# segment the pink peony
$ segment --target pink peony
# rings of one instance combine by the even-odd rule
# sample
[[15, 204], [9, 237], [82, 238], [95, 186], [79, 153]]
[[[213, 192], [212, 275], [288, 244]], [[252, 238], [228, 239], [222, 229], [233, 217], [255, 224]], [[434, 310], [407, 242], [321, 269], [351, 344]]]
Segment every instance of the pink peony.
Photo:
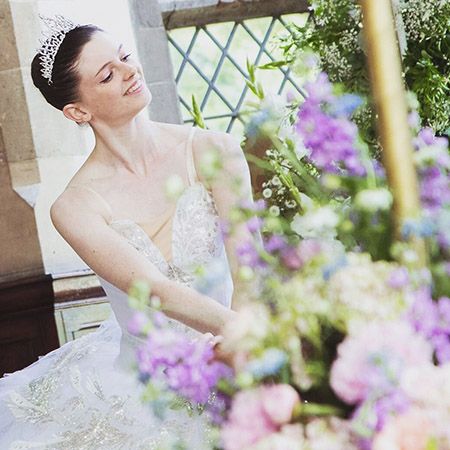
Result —
[[280, 431], [273, 433], [259, 441], [255, 445], [245, 450], [304, 450], [305, 440], [303, 432], [303, 428], [301, 424], [286, 424], [288, 425], [283, 425]]
[[261, 399], [263, 408], [265, 412], [270, 418], [272, 422], [278, 425], [290, 423], [295, 406], [300, 403], [300, 398], [296, 390], [292, 386], [285, 384], [277, 384], [279, 385], [266, 386], [262, 387]]
[[352, 404], [363, 402], [373, 390], [381, 391], [390, 390], [398, 381], [403, 371], [409, 367], [428, 363], [432, 361], [432, 347], [424, 338], [416, 333], [408, 323], [399, 321], [386, 323], [372, 322], [359, 332], [349, 335], [338, 347], [338, 356], [331, 367], [330, 382], [332, 387], [339, 397], [347, 403]]
[[225, 450], [247, 450], [253, 445], [272, 434], [280, 431], [280, 426], [288, 423], [291, 419], [295, 405], [301, 401], [296, 391], [290, 385], [273, 385], [271, 386], [261, 386], [257, 388], [238, 392], [234, 397], [230, 413], [227, 421], [222, 428], [221, 434]]
[[375, 438], [373, 444], [373, 450], [426, 450], [429, 442], [432, 437], [431, 432], [431, 423], [419, 408], [413, 408], [406, 413], [396, 417], [392, 417], [380, 433]]

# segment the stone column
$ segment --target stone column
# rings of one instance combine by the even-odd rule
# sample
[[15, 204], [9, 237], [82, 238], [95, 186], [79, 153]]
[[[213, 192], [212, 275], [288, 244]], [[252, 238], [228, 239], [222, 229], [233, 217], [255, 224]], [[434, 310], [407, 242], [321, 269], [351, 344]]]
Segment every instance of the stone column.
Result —
[[0, 0], [0, 40], [2, 44], [0, 55], [0, 192], [1, 197], [0, 208], [0, 282], [16, 280], [28, 276], [45, 274], [33, 207], [37, 196], [40, 179], [33, 139], [19, 56], [16, 41], [9, 0]]
[[[37, 163], [27, 102], [11, 9], [9, 0], [0, 0], [0, 40], [2, 47], [0, 54], [0, 246], [0, 346], [2, 350], [0, 357], [0, 375], [20, 369], [33, 362], [41, 355], [48, 353], [59, 346], [53, 310], [53, 295], [52, 278], [45, 273], [34, 210], [40, 179]], [[25, 28], [24, 33], [33, 31]]]
[[177, 92], [176, 84], [174, 79], [173, 68], [170, 57], [167, 37], [162, 18], [160, 7], [158, 0], [129, 0], [130, 14], [133, 26], [137, 48], [148, 86], [153, 98], [149, 106], [149, 112], [151, 120], [174, 123], [183, 123]]

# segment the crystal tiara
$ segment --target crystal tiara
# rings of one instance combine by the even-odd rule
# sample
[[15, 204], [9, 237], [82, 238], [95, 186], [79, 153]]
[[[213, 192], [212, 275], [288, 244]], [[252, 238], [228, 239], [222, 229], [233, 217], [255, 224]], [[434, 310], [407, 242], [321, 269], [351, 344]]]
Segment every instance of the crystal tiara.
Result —
[[59, 48], [64, 39], [66, 33], [79, 26], [68, 19], [61, 15], [55, 15], [53, 18], [44, 16], [40, 14], [38, 15], [47, 27], [47, 30], [42, 31], [43, 38], [39, 39], [41, 46], [37, 51], [40, 56], [39, 57], [41, 64], [41, 72], [43, 77], [47, 79], [49, 85], [53, 83], [52, 78], [52, 73], [54, 61]]

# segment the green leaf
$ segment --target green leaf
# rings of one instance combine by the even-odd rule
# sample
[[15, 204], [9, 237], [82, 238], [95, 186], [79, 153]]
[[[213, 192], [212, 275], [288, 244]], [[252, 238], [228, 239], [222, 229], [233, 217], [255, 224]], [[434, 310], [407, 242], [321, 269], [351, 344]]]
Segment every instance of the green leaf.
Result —
[[324, 416], [343, 416], [343, 411], [339, 408], [331, 405], [315, 403], [305, 402], [297, 405], [294, 411], [294, 417]]
[[192, 115], [196, 124], [201, 128], [205, 129], [207, 128], [205, 123], [199, 106], [197, 102], [194, 93], [192, 96], [192, 108], [193, 112]]
[[254, 64], [250, 63], [249, 59], [247, 57], [246, 60], [246, 65], [249, 76], [249, 78], [253, 83], [255, 80], [255, 68]]
[[432, 438], [430, 439], [429, 439], [426, 445], [426, 450], [439, 450], [438, 443], [436, 438]]
[[273, 69], [281, 67], [287, 65], [287, 61], [285, 60], [281, 60], [283, 61], [275, 61], [267, 63], [266, 64], [257, 66], [258, 69]]

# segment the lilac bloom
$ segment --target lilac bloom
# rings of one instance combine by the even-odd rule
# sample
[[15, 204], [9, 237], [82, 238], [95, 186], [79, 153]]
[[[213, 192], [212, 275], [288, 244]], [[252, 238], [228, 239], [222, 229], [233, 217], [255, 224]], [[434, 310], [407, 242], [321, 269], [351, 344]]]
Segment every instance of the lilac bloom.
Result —
[[397, 268], [392, 271], [388, 280], [388, 285], [393, 288], [396, 289], [400, 289], [406, 286], [410, 281], [410, 279], [408, 271], [404, 266]]

